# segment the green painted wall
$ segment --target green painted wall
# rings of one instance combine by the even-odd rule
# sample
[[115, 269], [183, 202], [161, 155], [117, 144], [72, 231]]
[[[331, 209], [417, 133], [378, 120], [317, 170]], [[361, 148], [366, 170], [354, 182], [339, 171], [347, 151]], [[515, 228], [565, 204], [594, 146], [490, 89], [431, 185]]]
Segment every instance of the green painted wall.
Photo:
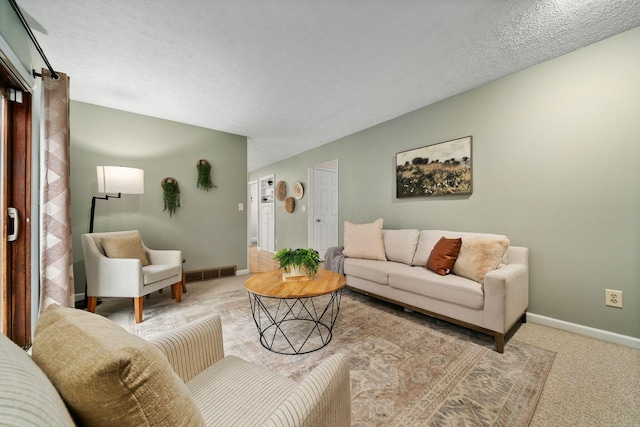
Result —
[[[640, 27], [580, 50], [509, 76], [251, 173], [250, 180], [271, 173], [290, 184], [295, 180], [307, 181], [307, 167], [335, 158], [339, 159], [340, 221], [367, 222], [382, 216], [385, 228], [419, 228], [502, 233], [509, 236], [513, 244], [530, 247], [531, 277], [529, 311], [544, 316], [638, 338], [640, 334], [640, 105], [640, 55], [636, 54], [640, 41]], [[401, 199], [395, 197], [395, 156], [397, 152], [466, 136], [473, 135], [473, 192], [472, 196]], [[307, 246], [307, 221], [305, 212], [284, 213], [282, 202], [277, 202], [276, 234], [277, 248]], [[604, 288], [624, 291], [624, 309], [604, 307]], [[308, 204], [307, 194], [301, 203]]]
[[[121, 199], [97, 200], [94, 232], [139, 229], [146, 245], [155, 249], [181, 249], [186, 260], [183, 268], [187, 271], [237, 264], [238, 269], [247, 269], [247, 210], [239, 211], [238, 204], [247, 202], [246, 137], [74, 101], [71, 106], [71, 197], [76, 293], [84, 292], [84, 268], [80, 235], [88, 231], [92, 196], [104, 196], [97, 192], [96, 165], [114, 165], [142, 168], [145, 173], [145, 193], [141, 195], [123, 195]], [[164, 210], [161, 182], [165, 177], [173, 177], [179, 181], [182, 205], [172, 218]], [[196, 188], [196, 161], [207, 158], [212, 164], [212, 178], [217, 187], [208, 192]]]

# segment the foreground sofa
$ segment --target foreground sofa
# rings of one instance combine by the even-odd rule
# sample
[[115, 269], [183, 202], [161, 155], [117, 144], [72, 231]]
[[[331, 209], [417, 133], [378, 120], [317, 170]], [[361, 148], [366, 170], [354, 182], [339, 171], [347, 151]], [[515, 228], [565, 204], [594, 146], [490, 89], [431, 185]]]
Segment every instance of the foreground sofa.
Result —
[[[344, 273], [347, 287], [355, 291], [400, 305], [412, 311], [416, 311], [494, 336], [496, 350], [502, 354], [504, 350], [505, 335], [520, 320], [525, 322], [529, 290], [528, 248], [509, 245], [509, 241], [505, 236], [492, 234], [435, 230], [382, 230], [382, 221], [370, 224], [345, 224], [345, 246], [341, 248], [330, 248], [325, 257], [325, 268]], [[451, 274], [441, 275], [426, 268], [427, 262], [435, 246], [442, 237], [450, 239], [462, 238], [462, 247]]]
[[338, 354], [325, 359], [299, 383], [232, 356], [224, 357], [220, 316], [211, 315], [164, 334], [149, 342], [130, 333], [103, 317], [82, 311], [53, 305], [39, 318], [33, 345], [33, 358], [0, 333], [0, 426], [68, 426], [79, 425], [118, 426], [350, 426], [350, 387], [347, 357]]

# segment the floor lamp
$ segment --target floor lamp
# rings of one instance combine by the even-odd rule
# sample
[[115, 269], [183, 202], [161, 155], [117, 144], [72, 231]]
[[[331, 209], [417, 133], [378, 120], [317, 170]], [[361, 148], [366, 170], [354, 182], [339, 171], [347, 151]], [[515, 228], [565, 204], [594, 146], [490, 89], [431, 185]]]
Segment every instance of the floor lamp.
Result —
[[122, 194], [144, 194], [144, 171], [141, 169], [116, 166], [97, 166], [97, 171], [98, 193], [117, 193], [117, 196], [109, 195], [102, 197], [93, 196], [92, 199], [90, 221], [89, 232], [93, 233], [96, 200], [108, 200], [111, 198], [121, 198]]
[[[141, 169], [116, 166], [97, 166], [97, 171], [98, 193], [117, 193], [117, 196], [107, 194], [103, 197], [93, 196], [91, 206], [89, 232], [93, 234], [96, 200], [108, 200], [111, 198], [121, 198], [122, 194], [144, 194], [144, 171]], [[87, 283], [85, 277], [84, 308], [87, 308]]]

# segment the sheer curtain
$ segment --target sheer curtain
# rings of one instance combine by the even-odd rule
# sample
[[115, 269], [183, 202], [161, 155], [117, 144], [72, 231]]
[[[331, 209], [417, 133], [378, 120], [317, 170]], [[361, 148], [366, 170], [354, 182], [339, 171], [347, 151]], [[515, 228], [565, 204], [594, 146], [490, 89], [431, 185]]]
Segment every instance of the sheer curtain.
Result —
[[41, 260], [40, 277], [41, 288], [40, 295], [40, 313], [51, 303], [57, 303], [63, 306], [74, 306], [74, 287], [72, 241], [70, 206], [70, 143], [69, 120], [69, 78], [66, 74], [57, 72], [59, 79], [53, 79], [48, 70], [42, 69], [43, 103], [41, 122], [42, 155], [40, 247]]

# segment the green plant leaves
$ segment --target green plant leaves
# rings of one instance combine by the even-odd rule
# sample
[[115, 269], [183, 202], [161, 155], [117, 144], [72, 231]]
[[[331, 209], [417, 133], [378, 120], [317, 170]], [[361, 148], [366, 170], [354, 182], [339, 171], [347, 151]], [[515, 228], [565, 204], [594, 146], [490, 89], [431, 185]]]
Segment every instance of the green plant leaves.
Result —
[[320, 261], [319, 254], [315, 249], [307, 248], [309, 249], [302, 248], [294, 249], [285, 248], [278, 250], [272, 259], [279, 262], [279, 268], [289, 272], [289, 266], [303, 267], [310, 276], [317, 273]]

